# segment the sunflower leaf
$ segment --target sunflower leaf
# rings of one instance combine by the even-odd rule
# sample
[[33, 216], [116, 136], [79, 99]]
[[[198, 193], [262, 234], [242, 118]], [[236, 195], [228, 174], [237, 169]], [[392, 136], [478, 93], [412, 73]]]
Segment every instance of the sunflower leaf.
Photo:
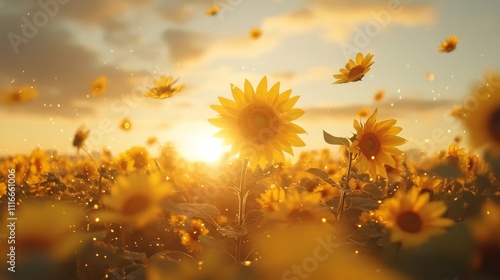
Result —
[[323, 134], [325, 142], [332, 145], [342, 145], [346, 147], [348, 147], [350, 146], [350, 142], [348, 138], [342, 137], [337, 137], [330, 134], [325, 131], [323, 131]]
[[332, 186], [339, 189], [343, 189], [341, 187], [337, 185], [337, 183], [330, 178], [329, 179], [328, 173], [320, 169], [316, 168], [310, 168], [305, 171], [307, 172], [318, 177], [326, 182]]
[[181, 215], [187, 216], [189, 218], [194, 217], [208, 220], [212, 220], [219, 216], [220, 216], [220, 212], [214, 205], [206, 203], [201, 204], [195, 203], [181, 203], [179, 204], [164, 204], [163, 206], [165, 210]]
[[377, 199], [381, 199], [384, 197], [384, 193], [376, 184], [372, 183], [368, 183], [362, 186], [362, 192], [368, 195]]

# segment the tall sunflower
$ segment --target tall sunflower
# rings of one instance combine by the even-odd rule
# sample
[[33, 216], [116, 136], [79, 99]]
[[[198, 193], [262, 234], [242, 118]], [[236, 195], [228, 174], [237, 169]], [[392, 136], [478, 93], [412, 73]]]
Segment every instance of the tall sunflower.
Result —
[[348, 150], [356, 155], [359, 163], [359, 171], [363, 172], [367, 171], [372, 177], [381, 176], [387, 179], [387, 173], [385, 165], [394, 168], [397, 166], [393, 156], [403, 155], [402, 151], [395, 147], [406, 143], [405, 139], [396, 135], [403, 129], [394, 125], [397, 121], [392, 119], [379, 122], [376, 122], [377, 110], [369, 117], [364, 125], [354, 119], [354, 127], [357, 131], [355, 139]]
[[284, 151], [293, 156], [292, 147], [306, 146], [297, 134], [306, 133], [304, 129], [291, 122], [304, 114], [304, 111], [293, 107], [300, 96], [290, 98], [291, 90], [279, 93], [279, 83], [275, 84], [268, 90], [267, 78], [263, 77], [255, 90], [247, 79], [243, 90], [231, 84], [231, 88], [234, 101], [223, 97], [219, 97], [220, 105], [212, 105], [211, 108], [218, 112], [221, 116], [208, 120], [211, 124], [222, 129], [215, 136], [224, 139], [224, 145], [232, 145], [231, 154], [239, 153], [241, 158], [248, 158], [252, 169], [258, 166], [264, 168], [266, 164], [276, 161], [285, 161]]
[[500, 153], [500, 75], [492, 75], [487, 77], [487, 84], [483, 85], [477, 86], [472, 97], [473, 100], [479, 100], [476, 106], [470, 109], [465, 109], [464, 117], [463, 120], [469, 133], [470, 144], [475, 147], [487, 146]]
[[393, 197], [384, 201], [384, 203], [376, 213], [376, 214], [391, 232], [390, 238], [391, 242], [400, 242], [404, 248], [419, 246], [434, 236], [445, 232], [445, 228], [454, 224], [453, 220], [441, 216], [446, 212], [447, 208], [444, 202], [440, 201], [429, 202], [430, 193], [420, 193], [419, 188], [412, 188], [409, 192], [405, 193], [400, 191]]
[[334, 78], [338, 80], [334, 84], [337, 84], [360, 81], [364, 76], [370, 69], [370, 66], [375, 62], [372, 61], [373, 55], [369, 53], [365, 56], [361, 53], [356, 54], [356, 62], [351, 59], [346, 64], [344, 69], [340, 69], [340, 74], [333, 75]]

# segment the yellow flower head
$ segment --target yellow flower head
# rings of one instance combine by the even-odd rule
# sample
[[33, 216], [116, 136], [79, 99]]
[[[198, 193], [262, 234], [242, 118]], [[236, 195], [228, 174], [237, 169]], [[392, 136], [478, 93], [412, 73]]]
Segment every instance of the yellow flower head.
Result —
[[187, 248], [190, 253], [196, 253], [202, 251], [202, 247], [200, 243], [199, 237], [206, 235], [210, 232], [205, 226], [202, 220], [196, 219], [192, 219], [190, 223], [191, 228], [179, 230], [179, 234], [181, 238], [181, 243]]
[[49, 172], [50, 169], [49, 158], [45, 152], [43, 152], [40, 148], [36, 148], [38, 149], [33, 150], [29, 158], [30, 166], [30, 170], [32, 174], [43, 174], [47, 172]]
[[126, 160], [132, 163], [133, 168], [138, 169], [140, 169], [145, 168], [149, 166], [149, 154], [146, 148], [139, 146], [135, 146], [126, 151], [124, 155], [123, 156]]
[[468, 131], [471, 145], [475, 147], [488, 146], [493, 150], [500, 153], [500, 75], [489, 75], [485, 78], [487, 79], [487, 84], [477, 86], [473, 94], [472, 98], [478, 101], [476, 106], [469, 109], [465, 108], [464, 121], [466, 127]]
[[102, 95], [106, 90], [107, 86], [107, 77], [103, 76], [102, 76], [98, 78], [91, 84], [91, 95], [95, 97], [96, 96]]
[[380, 90], [376, 92], [374, 96], [374, 101], [379, 102], [383, 99], [385, 94], [383, 90]]
[[357, 111], [357, 115], [362, 118], [367, 117], [369, 114], [371, 110], [370, 108], [364, 107], [362, 108], [361, 108]]
[[444, 202], [440, 201], [429, 202], [429, 193], [420, 194], [419, 188], [412, 188], [409, 192], [405, 193], [401, 191], [397, 192], [395, 196], [385, 200], [383, 205], [376, 212], [376, 214], [391, 232], [390, 238], [391, 242], [401, 242], [403, 248], [413, 247], [418, 246], [429, 240], [433, 236], [441, 234], [445, 232], [445, 228], [453, 225], [454, 223], [451, 219], [440, 217], [446, 212], [447, 208]]
[[319, 204], [321, 200], [321, 193], [317, 192], [310, 192], [306, 191], [300, 192], [295, 189], [289, 189], [286, 194], [283, 202], [277, 205], [278, 206], [276, 210], [268, 215], [271, 220], [284, 222], [291, 225], [316, 223], [320, 224], [324, 218], [328, 220], [332, 214], [328, 211], [319, 207]]
[[171, 97], [176, 94], [177, 94], [182, 91], [185, 87], [185, 85], [174, 86], [174, 84], [179, 80], [177, 79], [174, 80], [172, 76], [168, 76], [162, 75], [159, 80], [155, 80], [154, 82], [154, 86], [153, 88], [149, 88], [149, 92], [146, 93], [147, 98], [148, 97], [160, 99], [165, 99]]
[[130, 119], [128, 118], [124, 118], [121, 122], [119, 126], [122, 130], [128, 131], [131, 130], [132, 126], [132, 123]]
[[116, 183], [112, 186], [110, 195], [102, 196], [102, 203], [106, 206], [106, 210], [96, 213], [95, 218], [99, 218], [100, 221], [119, 222], [128, 224], [134, 227], [141, 228], [158, 215], [161, 211], [160, 203], [162, 199], [173, 193], [173, 189], [171, 185], [163, 180], [161, 176], [156, 173], [148, 176], [142, 173], [135, 173], [127, 177], [118, 177]]
[[77, 148], [78, 152], [85, 144], [85, 140], [88, 138], [90, 131], [81, 126], [76, 132], [73, 141], [73, 146]]
[[[28, 200], [20, 204], [18, 212], [15, 213], [18, 220], [15, 227], [16, 235], [15, 243], [16, 253], [16, 258], [19, 257], [21, 261], [25, 261], [31, 256], [43, 256], [54, 262], [58, 262], [63, 261], [73, 256], [75, 252], [82, 244], [84, 233], [77, 232], [84, 220], [84, 214], [83, 209], [75, 205], [59, 201], [34, 201]], [[2, 247], [7, 248], [7, 246]]]
[[1, 95], [0, 96], [0, 103], [7, 104], [19, 104], [24, 103], [30, 101], [34, 99], [38, 96], [38, 93], [36, 89], [35, 89], [31, 86], [24, 86], [17, 89], [11, 91], [5, 92]]
[[260, 198], [257, 198], [257, 201], [262, 207], [264, 209], [271, 212], [276, 210], [281, 202], [283, 202], [283, 201], [285, 197], [285, 190], [279, 187], [275, 187], [266, 190], [265, 193], [260, 194]]
[[439, 49], [441, 52], [445, 52], [447, 53], [453, 51], [458, 43], [460, 39], [454, 35], [453, 35], [441, 42]]
[[337, 84], [360, 81], [364, 76], [370, 69], [370, 66], [375, 62], [372, 62], [373, 55], [369, 53], [365, 56], [361, 53], [356, 54], [356, 62], [351, 59], [349, 60], [344, 69], [340, 69], [340, 74], [333, 75], [334, 78], [338, 80], [334, 84]]
[[349, 149], [351, 153], [355, 154], [359, 163], [359, 171], [363, 172], [367, 171], [374, 178], [379, 175], [387, 179], [387, 174], [385, 165], [395, 168], [397, 164], [391, 155], [402, 155], [401, 151], [395, 147], [406, 143], [405, 139], [396, 135], [403, 129], [394, 125], [397, 120], [387, 120], [376, 123], [377, 109], [373, 114], [369, 117], [364, 125], [354, 119], [354, 127], [357, 131], [356, 138], [351, 145]]
[[259, 28], [253, 28], [249, 31], [249, 35], [251, 39], [259, 39], [262, 35], [262, 30]]
[[304, 111], [293, 107], [300, 96], [290, 97], [291, 89], [279, 94], [279, 82], [268, 89], [267, 78], [263, 77], [255, 90], [247, 79], [245, 80], [244, 91], [231, 84], [234, 101], [223, 97], [219, 97], [220, 105], [214, 105], [210, 106], [221, 115], [208, 121], [214, 125], [222, 129], [214, 136], [224, 138], [224, 144], [228, 145], [232, 144], [231, 155], [239, 153], [241, 158], [250, 158], [250, 168], [254, 169], [258, 166], [264, 168], [266, 164], [276, 161], [285, 162], [283, 151], [293, 155], [292, 147], [306, 146], [297, 134], [306, 133], [304, 129], [292, 122], [304, 114]]
[[219, 10], [220, 12], [220, 7], [218, 5], [214, 5], [212, 6], [206, 10], [206, 14], [209, 15], [213, 16], [218, 14]]

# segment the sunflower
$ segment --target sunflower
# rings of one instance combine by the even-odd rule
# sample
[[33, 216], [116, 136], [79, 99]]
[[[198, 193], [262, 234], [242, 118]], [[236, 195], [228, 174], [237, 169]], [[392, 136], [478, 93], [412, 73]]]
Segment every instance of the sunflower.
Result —
[[95, 97], [96, 96], [102, 95], [106, 90], [107, 84], [107, 77], [103, 76], [102, 76], [98, 78], [91, 84], [91, 95]]
[[17, 104], [24, 103], [30, 101], [34, 99], [38, 96], [38, 93], [36, 89], [35, 89], [31, 86], [24, 86], [17, 89], [10, 91], [5, 92], [1, 95], [0, 96], [0, 103], [7, 104]]
[[263, 77], [255, 90], [247, 79], [245, 80], [244, 91], [231, 84], [234, 101], [222, 97], [218, 97], [222, 105], [212, 105], [211, 108], [218, 112], [221, 116], [209, 120], [214, 126], [222, 128], [215, 136], [224, 139], [224, 144], [228, 145], [232, 144], [231, 156], [239, 152], [241, 158], [249, 158], [250, 166], [253, 170], [258, 166], [264, 168], [266, 164], [275, 161], [285, 161], [284, 151], [293, 156], [292, 146], [297, 147], [306, 146], [297, 134], [306, 133], [304, 129], [291, 122], [304, 114], [302, 109], [292, 108], [300, 96], [290, 97], [291, 89], [279, 94], [279, 83], [274, 84], [268, 91], [267, 77]]
[[264, 193], [260, 194], [260, 198], [255, 199], [257, 200], [257, 201], [261, 206], [264, 210], [271, 212], [275, 211], [278, 207], [280, 202], [281, 203], [282, 203], [285, 197], [285, 190], [279, 187], [275, 187], [273, 188], [267, 189]]
[[377, 110], [369, 117], [364, 125], [355, 120], [354, 127], [357, 132], [355, 139], [349, 148], [350, 152], [356, 155], [359, 163], [359, 171], [362, 172], [368, 171], [370, 175], [374, 178], [377, 174], [387, 179], [386, 165], [395, 169], [396, 163], [391, 155], [403, 155], [402, 151], [395, 147], [406, 143], [405, 139], [396, 135], [403, 129], [395, 126], [396, 120], [388, 120], [376, 122]]
[[454, 50], [460, 39], [454, 35], [453, 35], [441, 42], [439, 49], [439, 51], [448, 53]]
[[[22, 262], [27, 261], [32, 257], [36, 258], [41, 256], [52, 262], [60, 262], [72, 257], [77, 249], [83, 245], [84, 238], [89, 238], [90, 236], [85, 237], [85, 234], [77, 232], [78, 227], [85, 221], [85, 217], [83, 209], [76, 205], [60, 201], [42, 201], [28, 200], [20, 203], [19, 211], [15, 213], [19, 223], [16, 223], [16, 236], [15, 241], [16, 257]], [[7, 244], [6, 239], [4, 244]], [[1, 246], [7, 248], [7, 246]]]
[[419, 188], [412, 188], [409, 192], [405, 193], [400, 191], [392, 198], [385, 200], [384, 204], [375, 212], [382, 222], [391, 231], [390, 242], [401, 242], [403, 248], [414, 247], [424, 243], [434, 236], [445, 232], [445, 228], [453, 225], [455, 223], [450, 219], [441, 217], [446, 212], [447, 208], [444, 202], [440, 201], [429, 202], [429, 193], [420, 194]]
[[183, 229], [179, 230], [179, 234], [181, 238], [181, 243], [187, 248], [190, 253], [196, 253], [202, 251], [202, 247], [199, 240], [200, 236], [208, 235], [209, 231], [205, 226], [202, 220], [196, 219], [192, 219], [190, 223], [190, 229]]
[[254, 40], [259, 39], [262, 35], [262, 30], [259, 28], [252, 28], [249, 32], [249, 37], [252, 39], [256, 39]]
[[217, 5], [214, 5], [210, 7], [206, 10], [206, 14], [212, 16], [217, 15], [219, 12], [221, 8]]
[[470, 109], [465, 108], [464, 121], [465, 125], [468, 130], [471, 146], [478, 147], [488, 145], [495, 151], [500, 153], [500, 75], [487, 76], [488, 83], [477, 87], [472, 97], [474, 100], [478, 100], [477, 105]]
[[383, 90], [380, 90], [376, 92], [374, 96], [374, 101], [379, 102], [383, 99], [385, 94]]
[[130, 119], [128, 118], [124, 118], [119, 125], [119, 128], [125, 131], [130, 131], [132, 127], [132, 123]]
[[141, 173], [135, 173], [127, 177], [118, 177], [115, 185], [112, 186], [110, 195], [102, 196], [102, 203], [106, 206], [106, 210], [96, 213], [95, 218], [99, 218], [100, 221], [119, 222], [126, 223], [134, 227], [140, 228], [147, 224], [150, 220], [154, 219], [161, 211], [160, 203], [162, 199], [173, 193], [173, 189], [171, 185], [163, 180], [160, 175], [156, 173], [149, 176]]
[[385, 169], [389, 180], [391, 182], [402, 182], [406, 172], [406, 168], [404, 164], [404, 156], [392, 155], [390, 156], [394, 159], [395, 165], [396, 166], [393, 166], [385, 165]]
[[356, 62], [351, 59], [348, 62], [345, 66], [345, 69], [340, 69], [340, 74], [333, 75], [334, 78], [338, 80], [334, 84], [337, 84], [360, 81], [364, 76], [370, 69], [370, 66], [375, 62], [372, 62], [373, 55], [369, 53], [365, 56], [361, 53], [356, 54]]
[[78, 152], [85, 144], [85, 140], [88, 138], [90, 131], [81, 126], [82, 127], [78, 128], [75, 134], [73, 141], [73, 146], [76, 147]]
[[320, 202], [322, 197], [320, 192], [312, 192], [304, 191], [300, 192], [295, 189], [289, 189], [286, 194], [283, 202], [276, 205], [277, 207], [274, 212], [268, 214], [269, 220], [284, 222], [291, 225], [308, 224], [321, 223], [325, 219], [331, 216], [331, 212], [328, 211], [319, 207]]
[[179, 80], [177, 79], [174, 80], [172, 76], [168, 76], [162, 75], [159, 80], [155, 80], [154, 82], [154, 86], [153, 88], [149, 88], [149, 92], [145, 93], [146, 97], [150, 97], [160, 99], [165, 99], [171, 97], [176, 94], [177, 94], [182, 91], [185, 87], [185, 85], [174, 86], [174, 84]]
[[37, 175], [44, 174], [50, 171], [50, 167], [49, 158], [46, 153], [41, 150], [40, 148], [37, 148], [31, 152], [29, 159], [30, 165], [30, 172], [33, 174], [39, 174]]

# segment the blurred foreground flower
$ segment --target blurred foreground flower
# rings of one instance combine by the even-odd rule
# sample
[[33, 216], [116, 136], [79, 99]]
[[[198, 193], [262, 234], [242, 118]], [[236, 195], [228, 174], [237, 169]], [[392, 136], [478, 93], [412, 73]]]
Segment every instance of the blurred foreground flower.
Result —
[[10, 91], [5, 92], [0, 95], [0, 103], [7, 104], [17, 104], [24, 103], [30, 101], [34, 99], [38, 96], [38, 92], [31, 86], [24, 86], [17, 89]]
[[290, 97], [291, 89], [279, 94], [279, 82], [274, 85], [268, 90], [267, 78], [263, 77], [255, 91], [248, 80], [245, 80], [244, 91], [231, 84], [234, 101], [223, 97], [219, 97], [220, 105], [214, 105], [210, 107], [219, 113], [220, 117], [208, 120], [213, 125], [222, 129], [215, 136], [224, 139], [224, 145], [232, 145], [231, 154], [233, 155], [239, 152], [241, 158], [250, 158], [250, 168], [254, 169], [258, 166], [264, 168], [266, 164], [276, 161], [285, 161], [284, 151], [293, 155], [292, 147], [301, 147], [306, 145], [296, 134], [306, 133], [304, 129], [291, 122], [304, 114], [304, 111], [293, 107], [300, 96]]
[[445, 232], [445, 228], [453, 225], [454, 223], [451, 219], [440, 217], [446, 212], [447, 208], [444, 202], [440, 201], [429, 202], [430, 195], [427, 193], [420, 194], [419, 188], [412, 188], [409, 192], [405, 193], [401, 191], [396, 192], [395, 196], [385, 200], [383, 205], [376, 211], [376, 215], [380, 217], [380, 219], [391, 232], [390, 238], [391, 242], [401, 242], [403, 248], [413, 247], [418, 246], [429, 240], [433, 236], [441, 234]]
[[140, 228], [147, 224], [150, 220], [154, 219], [161, 211], [160, 202], [166, 197], [173, 193], [173, 189], [171, 185], [162, 180], [161, 176], [156, 173], [149, 176], [141, 173], [135, 173], [127, 177], [118, 177], [115, 185], [112, 186], [110, 195], [102, 197], [102, 201], [107, 209], [96, 213], [95, 217], [104, 222], [115, 222], [128, 224], [134, 227]]
[[396, 135], [403, 129], [394, 125], [396, 120], [389, 120], [376, 122], [377, 110], [375, 110], [373, 114], [369, 117], [364, 125], [355, 120], [354, 127], [356, 130], [356, 138], [349, 148], [350, 152], [358, 156], [359, 168], [360, 173], [367, 171], [373, 179], [378, 175], [387, 178], [386, 165], [395, 169], [396, 163], [392, 155], [398, 156], [404, 154], [399, 149], [395, 147], [406, 143], [405, 139]]
[[96, 96], [102, 95], [106, 90], [107, 86], [107, 77], [103, 76], [102, 76], [98, 78], [91, 84], [91, 95], [95, 97]]
[[84, 147], [85, 143], [85, 140], [88, 138], [90, 131], [81, 126], [82, 127], [78, 128], [75, 134], [73, 141], [73, 146], [77, 148], [77, 152], [79, 152], [80, 149]]
[[356, 61], [353, 61], [351, 58], [345, 66], [345, 69], [340, 69], [340, 74], [333, 75], [334, 78], [338, 80], [334, 84], [337, 84], [360, 81], [364, 76], [370, 69], [370, 66], [375, 62], [372, 62], [373, 54], [368, 53], [365, 58], [361, 52], [356, 55]]
[[154, 88], [149, 88], [149, 92], [146, 93], [145, 96], [148, 97], [160, 99], [165, 99], [171, 97], [176, 94], [180, 93], [185, 87], [185, 85], [173, 86], [179, 80], [177, 79], [174, 80], [172, 76], [168, 76], [162, 75], [159, 80], [154, 80]]
[[453, 35], [441, 42], [439, 49], [441, 52], [445, 52], [447, 53], [453, 51], [458, 43], [460, 39], [454, 35]]
[[472, 100], [477, 101], [477, 105], [470, 109], [464, 108], [465, 112], [463, 117], [465, 125], [468, 130], [470, 142], [474, 147], [489, 146], [496, 152], [500, 154], [500, 75], [488, 75], [486, 78], [487, 81], [486, 85], [483, 84], [476, 86], [472, 96], [471, 95]]
[[77, 250], [83, 243], [85, 237], [85, 233], [78, 233], [79, 226], [84, 222], [84, 213], [82, 208], [60, 201], [31, 201], [27, 200], [20, 204], [19, 209], [16, 213], [17, 220], [15, 228], [15, 246], [16, 260], [22, 263], [26, 261], [35, 260], [41, 260], [53, 262], [61, 262], [73, 256]]

